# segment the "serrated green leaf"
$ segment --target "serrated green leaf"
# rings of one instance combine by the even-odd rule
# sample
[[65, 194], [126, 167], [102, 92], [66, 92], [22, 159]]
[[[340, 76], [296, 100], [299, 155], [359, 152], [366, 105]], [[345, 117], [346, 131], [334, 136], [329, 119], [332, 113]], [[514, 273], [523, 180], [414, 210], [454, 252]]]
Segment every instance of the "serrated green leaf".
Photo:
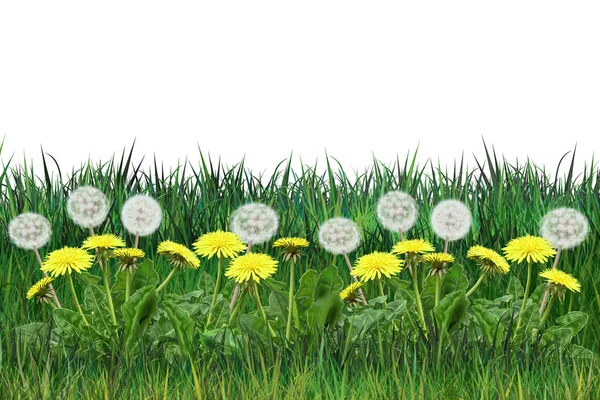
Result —
[[180, 348], [183, 355], [187, 355], [188, 353], [189, 344], [192, 339], [194, 328], [194, 322], [188, 314], [184, 311], [174, 302], [170, 300], [163, 300], [163, 305], [173, 327]]
[[571, 332], [573, 336], [577, 335], [584, 327], [587, 323], [589, 318], [587, 314], [583, 312], [579, 311], [574, 311], [566, 314], [560, 317], [556, 321], [557, 325], [563, 327], [568, 328]]
[[112, 324], [110, 312], [107, 306], [107, 300], [105, 292], [99, 287], [93, 284], [88, 284], [85, 291], [84, 300], [84, 306], [86, 310], [92, 317], [90, 322], [99, 331], [105, 331], [109, 336], [115, 326]]
[[136, 354], [139, 341], [144, 333], [152, 318], [157, 309], [158, 298], [154, 286], [146, 286], [137, 291], [121, 306], [125, 324], [124, 335], [126, 353], [131, 354]]
[[466, 312], [468, 301], [463, 290], [459, 290], [449, 294], [440, 301], [438, 305], [434, 307], [434, 315], [441, 331], [445, 332], [449, 332], [451, 328], [455, 326], [466, 316]]

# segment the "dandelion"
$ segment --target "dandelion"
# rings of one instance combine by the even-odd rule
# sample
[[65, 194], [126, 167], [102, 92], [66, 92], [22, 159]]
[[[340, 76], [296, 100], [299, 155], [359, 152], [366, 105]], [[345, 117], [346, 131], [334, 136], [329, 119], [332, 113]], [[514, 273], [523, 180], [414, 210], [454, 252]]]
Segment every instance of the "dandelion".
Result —
[[287, 237], [285, 238], [281, 238], [275, 241], [273, 247], [278, 247], [283, 248], [283, 257], [284, 261], [292, 260], [292, 262], [296, 262], [299, 257], [303, 255], [301, 249], [308, 247], [309, 243], [306, 239], [302, 238], [292, 237]]
[[270, 256], [266, 254], [248, 253], [248, 254], [240, 256], [232, 260], [229, 267], [225, 273], [225, 277], [233, 278], [239, 284], [245, 284], [242, 293], [238, 302], [230, 317], [229, 324], [230, 326], [239, 311], [243, 298], [247, 291], [251, 291], [257, 304], [259, 312], [269, 330], [272, 337], [277, 337], [270, 325], [260, 299], [258, 292], [258, 284], [261, 279], [266, 279], [276, 272], [278, 262]]
[[220, 290], [222, 275], [222, 257], [232, 258], [237, 256], [239, 252], [246, 250], [247, 246], [243, 243], [238, 235], [234, 233], [219, 230], [217, 231], [205, 234], [199, 237], [193, 245], [195, 252], [199, 255], [211, 259], [215, 254], [218, 258], [218, 264], [217, 279], [211, 303], [211, 307], [208, 318], [207, 325], [211, 323], [213, 319], [212, 311], [216, 303], [218, 294]]
[[551, 255], [556, 254], [549, 241], [545, 238], [528, 235], [511, 240], [503, 249], [506, 259], [520, 263], [524, 260], [528, 262], [527, 281], [521, 309], [517, 325], [517, 329], [521, 326], [523, 312], [528, 298], [530, 289], [532, 272], [532, 263], [545, 263]]
[[[556, 269], [563, 249], [569, 249], [577, 246], [583, 242], [587, 235], [589, 227], [587, 218], [580, 212], [572, 208], [558, 208], [545, 215], [540, 224], [540, 234], [550, 242], [557, 251], [552, 269]], [[548, 300], [550, 287], [546, 288], [540, 307], [540, 314], [542, 314], [546, 306]]]
[[157, 288], [157, 292], [163, 289], [173, 276], [176, 271], [182, 269], [185, 267], [192, 269], [197, 269], [200, 265], [200, 261], [194, 252], [189, 249], [184, 245], [168, 240], [160, 243], [157, 250], [157, 253], [166, 257], [173, 266], [172, 270], [163, 283]]
[[436, 307], [440, 300], [442, 277], [447, 271], [447, 264], [454, 262], [455, 260], [453, 256], [447, 253], [431, 253], [423, 256], [423, 261], [430, 265], [430, 276], [433, 276], [436, 284], [435, 289], [435, 303]]
[[300, 328], [300, 322], [299, 317], [294, 300], [294, 291], [295, 289], [294, 284], [295, 280], [294, 275], [295, 271], [295, 263], [303, 254], [301, 249], [308, 247], [309, 243], [306, 239], [295, 237], [284, 237], [276, 240], [272, 247], [283, 249], [283, 257], [284, 261], [292, 260], [292, 264], [290, 268], [290, 286], [288, 296], [288, 317], [286, 331], [286, 339], [291, 342], [292, 315], [294, 318], [297, 329]]
[[340, 297], [342, 301], [346, 301], [351, 306], [358, 306], [358, 302], [362, 302], [362, 297], [359, 291], [363, 284], [360, 280], [352, 283], [345, 288], [340, 292]]
[[260, 203], [250, 203], [238, 208], [231, 216], [231, 230], [240, 237], [243, 242], [250, 244], [261, 244], [271, 239], [278, 229], [279, 220], [276, 212], [270, 207]]
[[119, 237], [113, 234], [104, 234], [100, 235], [94, 235], [87, 238], [83, 243], [81, 248], [85, 250], [96, 250], [99, 254], [103, 255], [109, 250], [125, 246], [125, 242]]
[[386, 229], [397, 232], [404, 232], [413, 227], [417, 220], [418, 216], [418, 209], [415, 200], [409, 195], [400, 191], [391, 191], [382, 196], [378, 202], [377, 207], [377, 218]]
[[71, 193], [67, 201], [67, 210], [70, 217], [76, 225], [86, 228], [92, 229], [98, 226], [104, 222], [108, 214], [109, 209], [108, 205], [108, 201], [105, 195], [99, 189], [89, 186], [80, 186]]
[[361, 241], [361, 234], [358, 225], [349, 219], [340, 217], [330, 219], [321, 225], [318, 234], [319, 243], [327, 252], [334, 254], [346, 254], [356, 250]]
[[562, 304], [564, 300], [566, 288], [573, 292], [581, 292], [581, 286], [576, 278], [569, 274], [557, 269], [546, 269], [539, 274], [539, 276], [547, 279], [549, 288], [552, 294], [548, 305], [540, 320], [540, 330], [549, 315], [552, 307], [556, 299], [558, 298]]
[[111, 251], [110, 256], [119, 260], [117, 265], [120, 272], [127, 271], [132, 272], [137, 266], [139, 259], [145, 258], [145, 252], [137, 248], [124, 248]]
[[550, 243], [546, 238], [527, 235], [511, 240], [504, 249], [506, 259], [520, 263], [525, 260], [529, 263], [533, 262], [538, 263], [545, 263], [549, 257], [556, 254]]
[[250, 253], [238, 257], [232, 260], [229, 267], [225, 273], [225, 276], [232, 278], [238, 283], [250, 282], [251, 281], [259, 283], [261, 279], [266, 279], [276, 272], [278, 262], [270, 256], [265, 254]]
[[51, 291], [49, 287], [54, 278], [48, 277], [44, 277], [33, 285], [28, 291], [26, 296], [28, 300], [35, 298], [40, 302], [46, 302], [52, 306], [55, 306], [49, 301], [53, 296]]
[[427, 241], [422, 239], [414, 239], [408, 240], [401, 241], [395, 244], [392, 249], [390, 253], [397, 254], [406, 254], [406, 257], [412, 257], [435, 251], [433, 245]]
[[137, 248], [124, 248], [111, 251], [110, 256], [118, 259], [119, 260], [117, 265], [120, 272], [125, 272], [126, 281], [125, 296], [125, 301], [127, 302], [130, 296], [131, 279], [131, 275], [133, 271], [137, 266], [138, 260], [145, 257], [145, 252]]
[[[46, 217], [36, 213], [27, 212], [19, 215], [10, 221], [8, 228], [9, 239], [18, 247], [29, 250], [33, 250], [40, 267], [44, 265], [38, 249], [46, 245], [50, 240], [52, 232], [50, 223]], [[51, 283], [49, 283], [49, 290], [57, 307], [61, 309], [61, 305]], [[44, 277], [48, 277], [47, 272], [43, 271]]]
[[129, 198], [124, 204], [122, 209], [121, 218], [124, 228], [137, 237], [142, 236], [148, 236], [157, 230], [162, 220], [162, 211], [158, 202], [152, 197], [145, 195], [136, 195]]
[[27, 212], [21, 214], [16, 217], [9, 223], [8, 230], [9, 236], [12, 242], [18, 247], [29, 250], [39, 249], [48, 243], [51, 237], [52, 232], [50, 223], [46, 218], [41, 215], [36, 213]]
[[432, 227], [437, 236], [445, 240], [444, 252], [447, 252], [447, 243], [450, 241], [455, 241], [464, 237], [469, 231], [472, 221], [472, 217], [470, 211], [464, 203], [457, 200], [443, 200], [434, 207], [431, 217], [431, 221]]
[[93, 256], [86, 251], [80, 248], [68, 247], [66, 246], [61, 249], [53, 251], [47, 255], [45, 260], [41, 269], [49, 273], [54, 277], [61, 275], [67, 275], [68, 280], [75, 305], [85, 324], [88, 324], [86, 319], [83, 313], [74, 288], [71, 273], [74, 272], [79, 273], [88, 269], [92, 266]]
[[352, 272], [351, 275], [359, 277], [361, 281], [367, 281], [375, 279], [381, 279], [383, 275], [388, 278], [399, 273], [402, 269], [403, 261], [399, 259], [390, 253], [375, 251], [375, 252], [362, 256], [357, 260]]
[[220, 230], [205, 234], [199, 237], [193, 245], [195, 252], [199, 255], [211, 259], [215, 254], [219, 258], [225, 257], [230, 258], [236, 257], [239, 252], [246, 250], [246, 246], [237, 234], [230, 232], [226, 232]]
[[586, 237], [588, 232], [589, 226], [587, 219], [583, 214], [576, 210], [571, 208], [560, 208], [552, 211], [545, 215], [540, 224], [540, 234], [549, 241], [554, 248], [561, 249], [567, 249], [575, 247], [582, 243]]
[[507, 274], [511, 268], [505, 258], [493, 250], [479, 245], [475, 245], [470, 248], [467, 253], [467, 258], [468, 258], [476, 262], [483, 272], [480, 277], [470, 290], [466, 293], [466, 297], [468, 297], [475, 292], [475, 291], [483, 281], [485, 277], [494, 273]]

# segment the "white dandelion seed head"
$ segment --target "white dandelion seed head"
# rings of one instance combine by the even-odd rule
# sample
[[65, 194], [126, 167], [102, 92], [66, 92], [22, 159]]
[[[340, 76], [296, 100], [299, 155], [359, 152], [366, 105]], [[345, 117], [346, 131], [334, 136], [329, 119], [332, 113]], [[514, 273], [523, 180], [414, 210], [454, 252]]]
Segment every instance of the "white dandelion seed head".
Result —
[[589, 226], [588, 221], [584, 214], [572, 208], [558, 208], [546, 214], [543, 218], [540, 224], [540, 234], [550, 242], [552, 246], [556, 248], [567, 249], [575, 247], [582, 243], [587, 235]]
[[122, 209], [121, 218], [124, 227], [131, 233], [135, 235], [144, 236], [150, 235], [158, 229], [162, 220], [162, 210], [156, 199], [146, 195], [134, 195], [125, 202]]
[[379, 221], [386, 229], [397, 232], [403, 232], [408, 230], [413, 227], [417, 220], [418, 216], [418, 208], [415, 200], [409, 194], [399, 191], [391, 191], [382, 196], [378, 202], [377, 207], [377, 216]]
[[18, 247], [30, 250], [41, 248], [49, 242], [52, 232], [50, 223], [46, 217], [36, 213], [27, 212], [19, 215], [12, 220], [8, 226], [8, 231], [11, 241]]
[[279, 223], [279, 219], [277, 213], [270, 207], [261, 203], [250, 203], [240, 207], [232, 213], [230, 221], [231, 231], [239, 236], [243, 242], [247, 243], [258, 244], [264, 243], [273, 237], [277, 231]]
[[90, 228], [99, 226], [106, 219], [109, 210], [107, 196], [95, 187], [87, 186], [80, 186], [71, 193], [67, 201], [67, 210], [70, 217], [75, 224], [84, 228]]
[[471, 212], [463, 202], [456, 200], [444, 200], [437, 204], [432, 211], [431, 220], [432, 226], [435, 234], [445, 240], [454, 241], [461, 239], [469, 232], [472, 221]]
[[336, 217], [330, 219], [321, 225], [318, 234], [319, 243], [328, 253], [337, 254], [349, 253], [355, 250], [360, 245], [361, 239], [361, 233], [357, 224], [349, 219], [341, 217]]

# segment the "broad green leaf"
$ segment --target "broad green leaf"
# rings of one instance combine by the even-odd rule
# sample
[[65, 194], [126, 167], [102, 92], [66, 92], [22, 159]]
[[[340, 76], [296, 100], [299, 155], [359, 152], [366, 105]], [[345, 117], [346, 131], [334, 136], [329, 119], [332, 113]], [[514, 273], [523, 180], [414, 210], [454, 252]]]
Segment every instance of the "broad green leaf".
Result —
[[132, 352], [137, 349], [138, 343], [150, 322], [153, 315], [157, 309], [158, 298], [154, 286], [147, 286], [140, 289], [134, 294], [121, 306], [125, 324], [124, 335], [126, 351], [130, 354], [136, 354]]
[[204, 291], [199, 289], [199, 290], [194, 291], [187, 293], [181, 297], [182, 300], [191, 303], [195, 303], [199, 302], [202, 298], [206, 296], [204, 292]]
[[385, 321], [386, 322], [390, 321], [397, 318], [401, 315], [405, 314], [407, 311], [407, 301], [402, 299], [398, 299], [388, 303], [386, 308], [384, 309]]
[[597, 354], [590, 350], [578, 345], [573, 345], [573, 344], [568, 347], [569, 355], [574, 358], [586, 360], [589, 360], [598, 361], [599, 358]]
[[227, 299], [230, 298], [235, 288], [236, 284], [235, 280], [231, 279], [229, 279], [225, 284], [220, 291], [220, 293], [223, 297]]
[[[515, 332], [516, 336], [522, 339], [525, 339], [529, 337], [534, 329], [538, 329], [540, 320], [539, 307], [538, 303], [532, 303], [527, 305], [523, 312], [521, 320], [521, 325]], [[518, 318], [517, 312], [514, 317]], [[514, 327], [516, 328], [516, 319]]]
[[551, 344], [559, 344], [563, 348], [571, 342], [573, 335], [570, 329], [566, 327], [556, 326], [552, 326], [545, 331], [542, 337], [542, 345]]
[[547, 286], [545, 283], [537, 286], [533, 292], [529, 297], [530, 298], [531, 298], [534, 303], [540, 303]]
[[301, 277], [299, 286], [295, 294], [296, 303], [300, 317], [303, 318], [305, 311], [310, 308], [314, 300], [314, 292], [319, 280], [319, 275], [314, 269], [309, 269]]
[[524, 292], [524, 291], [523, 287], [520, 282], [517, 278], [513, 276], [510, 280], [508, 285], [507, 292], [508, 295], [512, 295], [515, 302], [516, 301], [520, 299], [523, 298]]
[[463, 290], [459, 290], [449, 294], [441, 300], [439, 304], [434, 309], [434, 314], [438, 325], [441, 331], [448, 332], [462, 320], [466, 316], [466, 312], [468, 301]]
[[566, 314], [560, 317], [556, 321], [557, 325], [566, 328], [570, 330], [573, 336], [577, 335], [586, 324], [589, 318], [587, 314], [583, 312], [579, 311], [574, 311]]
[[402, 289], [411, 290], [412, 286], [411, 282], [406, 280], [402, 280], [395, 276], [394, 277], [388, 278], [385, 281], [391, 289], [392, 287], [393, 291], [395, 291], [399, 289]]
[[101, 276], [94, 275], [86, 271], [81, 272], [76, 274], [73, 274], [79, 282], [83, 284], [85, 286], [90, 283], [95, 285], [99, 284], [102, 278]]
[[142, 288], [147, 286], [151, 286], [155, 287], [159, 281], [159, 276], [155, 270], [153, 261], [149, 259], [145, 259], [138, 267], [133, 274], [131, 285], [131, 295], [136, 291]]
[[274, 325], [281, 326], [285, 326], [287, 322], [289, 307], [288, 297], [283, 293], [279, 291], [271, 291], [269, 298], [269, 304], [266, 309], [267, 314], [272, 317], [275, 321]]
[[53, 317], [57, 327], [63, 332], [65, 332], [68, 336], [81, 338], [87, 336], [88, 331], [84, 325], [83, 320], [80, 314], [74, 311], [63, 308], [53, 310]]
[[87, 311], [92, 317], [90, 322], [98, 331], [105, 331], [109, 336], [114, 328], [111, 319], [110, 312], [107, 306], [107, 300], [105, 292], [99, 287], [93, 284], [88, 284], [85, 291], [84, 306]]
[[339, 293], [332, 293], [316, 301], [307, 311], [307, 316], [308, 324], [311, 329], [321, 329], [325, 326], [336, 321], [340, 315], [342, 304]]
[[339, 296], [339, 294], [343, 287], [343, 282], [338, 273], [337, 266], [331, 265], [320, 273], [319, 278], [315, 290], [314, 299], [317, 300], [335, 293]]
[[238, 320], [240, 329], [252, 338], [260, 340], [267, 345], [270, 343], [270, 339], [267, 326], [262, 318], [256, 315], [252, 314], [241, 314]]
[[174, 302], [170, 300], [163, 300], [163, 305], [173, 327], [177, 341], [181, 349], [183, 355], [188, 355], [188, 344], [191, 342], [194, 330], [194, 322], [188, 314], [184, 311]]
[[286, 284], [285, 282], [277, 281], [271, 278], [266, 278], [268, 279], [261, 280], [260, 285], [271, 290], [278, 291], [282, 291]]
[[366, 335], [370, 333], [376, 327], [383, 323], [385, 316], [386, 311], [382, 309], [376, 309], [365, 307], [360, 310], [354, 310], [359, 313], [354, 317], [352, 332], [352, 337], [358, 337], [362, 338]]
[[368, 304], [372, 306], [375, 306], [379, 304], [383, 304], [387, 300], [387, 296], [385, 295], [381, 296], [379, 296], [368, 300]]
[[233, 333], [232, 329], [225, 329], [219, 328], [217, 329], [213, 329], [200, 334], [199, 338], [203, 348], [210, 352], [213, 351], [222, 351], [227, 355], [238, 354], [238, 346], [241, 344]]
[[215, 284], [214, 280], [212, 278], [207, 272], [203, 272], [200, 277], [198, 285], [198, 289], [203, 290], [205, 295], [206, 296], [210, 295], [214, 292]]
[[484, 337], [489, 344], [493, 344], [495, 339], [497, 341], [503, 337], [503, 326], [495, 315], [482, 305], [476, 304], [471, 307], [476, 318], [483, 332]]
[[229, 300], [221, 298], [215, 304], [215, 306], [211, 312], [213, 316], [213, 321], [211, 327], [220, 327], [229, 321], [230, 313]]
[[[466, 291], [468, 284], [468, 280], [461, 265], [455, 264], [449, 269], [447, 274], [442, 279], [440, 290], [440, 300], [450, 293], [460, 290]], [[423, 289], [421, 293], [421, 298], [424, 309], [429, 310], [434, 307], [435, 295], [435, 277], [428, 276], [425, 280]]]

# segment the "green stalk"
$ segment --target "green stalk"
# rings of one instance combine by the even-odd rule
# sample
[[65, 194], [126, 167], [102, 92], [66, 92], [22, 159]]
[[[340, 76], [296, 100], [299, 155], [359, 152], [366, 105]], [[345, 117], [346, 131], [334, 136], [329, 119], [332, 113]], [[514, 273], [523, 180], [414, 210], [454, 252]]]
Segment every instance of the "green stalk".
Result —
[[413, 289], [418, 312], [421, 320], [422, 327], [426, 330], [426, 327], [423, 309], [419, 292], [418, 285], [417, 268], [413, 268], [412, 279], [413, 285]]
[[171, 272], [170, 273], [160, 286], [158, 287], [156, 291], [157, 293], [163, 289], [171, 279], [174, 275], [176, 271], [176, 268], [172, 268]]
[[125, 296], [125, 302], [127, 302], [130, 296], [131, 278], [131, 272], [129, 268], [127, 268], [125, 272], [126, 272], [126, 276]]
[[104, 287], [107, 299], [107, 304], [111, 315], [111, 319], [114, 325], [117, 325], [116, 314], [115, 316], [114, 306], [110, 289], [110, 285], [108, 275], [108, 263], [106, 258], [102, 259], [99, 259], [100, 267], [103, 273]]
[[69, 284], [74, 301], [76, 308], [78, 312], [81, 316], [85, 325], [89, 325], [83, 313], [79, 302], [76, 294], [72, 279], [70, 272], [67, 272], [67, 276], [68, 278]]
[[295, 263], [294, 259], [292, 259], [290, 271], [290, 285], [289, 292], [288, 313], [288, 317], [286, 331], [286, 341], [291, 343], [292, 323], [292, 317], [294, 306], [294, 277]]
[[526, 306], [529, 294], [531, 283], [532, 267], [532, 263], [528, 261], [528, 269], [526, 286], [524, 294], [523, 301], [518, 320], [517, 325], [517, 329], [521, 326], [522, 320], [522, 315]]
[[256, 282], [253, 282], [253, 292], [258, 309], [263, 319], [269, 330], [271, 337], [276, 337], [277, 335], [276, 334], [270, 325], [268, 321], [266, 313], [263, 308], [258, 292], [258, 288]]
[[346, 359], [350, 344], [351, 338], [352, 329], [354, 321], [356, 314], [355, 310], [353, 310], [352, 316], [345, 343], [343, 356], [342, 358], [344, 367], [346, 364]]
[[211, 305], [207, 322], [207, 326], [212, 322], [213, 318], [212, 312], [216, 303], [220, 288], [222, 275], [222, 258], [218, 256], [218, 269], [217, 278], [211, 303]]
[[[385, 296], [381, 279], [377, 279], [378, 286], [379, 290], [379, 295], [381, 296]], [[384, 301], [383, 304], [383, 308], [387, 308], [387, 301]]]
[[437, 306], [440, 300], [441, 284], [441, 278], [439, 273], [436, 273], [435, 276], [436, 281], [435, 284], [436, 284], [435, 289], [435, 306]]
[[556, 299], [556, 295], [552, 295], [548, 304], [540, 320], [539, 329], [541, 329], [548, 318], [550, 314], [552, 308], [554, 304]]
[[483, 272], [480, 277], [469, 291], [465, 295], [467, 298], [475, 292], [475, 291], [480, 285], [483, 281], [486, 275], [486, 272]]
[[228, 326], [231, 326], [235, 318], [239, 312], [243, 303], [243, 300], [245, 295], [247, 291], [248, 290], [244, 289], [241, 292], [240, 296], [238, 298], [234, 308], [230, 316], [230, 318], [228, 322]]

